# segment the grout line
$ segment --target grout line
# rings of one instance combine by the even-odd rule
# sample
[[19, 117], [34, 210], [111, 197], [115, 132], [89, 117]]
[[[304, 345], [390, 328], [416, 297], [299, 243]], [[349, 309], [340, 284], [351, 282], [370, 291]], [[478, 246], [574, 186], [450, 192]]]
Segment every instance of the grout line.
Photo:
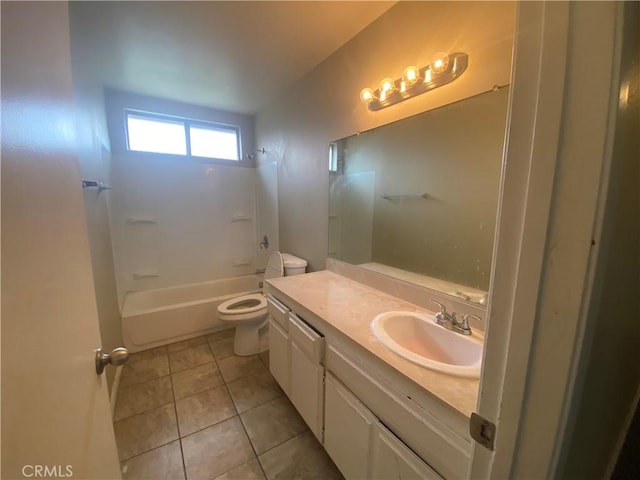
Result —
[[[265, 479], [267, 479], [267, 475], [263, 468], [257, 453], [246, 428], [243, 419], [236, 406], [232, 395], [229, 389], [228, 384], [240, 379], [234, 380], [230, 382], [227, 382], [222, 375], [221, 371], [221, 376], [223, 380], [226, 389], [231, 399], [235, 409], [238, 414], [237, 416], [243, 429], [247, 439], [248, 439], [250, 444], [256, 460], [261, 471]], [[218, 361], [219, 360], [215, 359], [216, 363], [219, 369]], [[233, 354], [228, 358], [237, 355]], [[223, 475], [228, 472], [223, 472], [222, 476]]]
[[139, 362], [144, 361], [152, 360], [163, 355], [168, 355], [168, 350], [164, 344], [163, 346], [137, 352], [131, 354], [131, 356], [137, 355], [143, 353], [148, 352], [157, 348], [165, 347], [164, 349], [164, 353], [157, 353], [152, 355], [147, 358], [129, 357], [127, 364], [131, 365]]
[[[168, 354], [181, 352], [190, 348], [198, 347], [199, 346], [208, 343], [208, 342], [204, 336], [199, 336], [201, 337], [192, 337], [192, 338], [178, 342], [171, 343], [166, 345], [167, 347], [167, 352]], [[168, 348], [169, 345], [177, 344], [178, 343], [185, 342], [202, 337], [205, 341], [197, 344], [196, 344], [184, 346], [184, 348], [180, 348], [179, 350], [172, 351], [170, 352]]]
[[[152, 378], [141, 382], [128, 385], [124, 385], [120, 384], [119, 386], [119, 390], [126, 389], [134, 388], [160, 379], [169, 376], [171, 376], [171, 372], [167, 374]], [[117, 403], [117, 398], [116, 401]]]
[[[177, 408], [177, 401], [174, 388], [173, 381], [173, 376], [171, 373], [171, 385], [173, 400], [174, 409], [176, 421], [176, 430], [177, 428], [179, 446], [183, 470], [184, 478], [187, 479], [187, 473], [185, 459], [184, 451], [182, 443], [182, 438], [181, 436], [179, 420]], [[171, 371], [171, 365], [169, 365], [170, 373]]]
[[[285, 440], [278, 444], [268, 449], [264, 452], [263, 452], [259, 455], [263, 455], [284, 444], [308, 432], [311, 432], [313, 436], [313, 434], [310, 429], [307, 426], [306, 429], [302, 432], [298, 433], [286, 440]], [[315, 436], [312, 437], [317, 440]]]
[[163, 408], [172, 403], [176, 402], [172, 401], [159, 406], [154, 407], [144, 411], [144, 412], [137, 413], [135, 414], [113, 422], [114, 425], [125, 420], [128, 420], [147, 413]]
[[238, 415], [241, 424], [247, 438], [248, 439], [250, 444], [256, 460], [263, 474], [265, 479], [267, 478], [266, 472], [264, 470], [261, 463], [258, 455], [257, 452], [245, 425], [244, 420], [241, 415]]
[[179, 442], [179, 438], [172, 440], [162, 444], [141, 452], [137, 454], [122, 460], [119, 459], [119, 463], [121, 464], [129, 461], [140, 456], [166, 446], [170, 444], [175, 442]]

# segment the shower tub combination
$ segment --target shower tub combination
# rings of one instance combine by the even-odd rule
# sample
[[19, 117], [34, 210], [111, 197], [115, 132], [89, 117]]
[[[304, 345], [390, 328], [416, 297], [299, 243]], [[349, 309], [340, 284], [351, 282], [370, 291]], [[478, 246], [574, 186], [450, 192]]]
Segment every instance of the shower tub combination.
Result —
[[131, 353], [226, 329], [228, 325], [217, 319], [216, 312], [218, 306], [225, 301], [238, 296], [261, 292], [260, 284], [263, 276], [255, 275], [242, 276], [193, 284], [151, 290], [128, 292], [125, 298], [122, 315], [122, 329], [125, 346]]

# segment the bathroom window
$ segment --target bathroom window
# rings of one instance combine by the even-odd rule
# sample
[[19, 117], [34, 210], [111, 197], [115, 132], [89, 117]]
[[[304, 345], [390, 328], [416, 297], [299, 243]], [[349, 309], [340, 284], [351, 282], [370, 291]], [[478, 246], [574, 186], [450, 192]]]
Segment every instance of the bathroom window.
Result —
[[132, 151], [179, 155], [237, 161], [241, 160], [240, 143], [240, 132], [238, 127], [226, 125], [165, 116], [143, 112], [125, 111], [126, 118], [127, 140], [128, 150]]

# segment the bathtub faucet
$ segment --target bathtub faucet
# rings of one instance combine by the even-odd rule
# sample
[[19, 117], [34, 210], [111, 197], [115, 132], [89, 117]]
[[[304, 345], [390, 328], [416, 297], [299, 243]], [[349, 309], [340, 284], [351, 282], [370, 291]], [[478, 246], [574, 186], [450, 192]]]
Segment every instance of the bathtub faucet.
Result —
[[266, 268], [260, 268], [256, 269], [255, 273], [259, 275], [262, 274], [264, 274], [266, 272]]

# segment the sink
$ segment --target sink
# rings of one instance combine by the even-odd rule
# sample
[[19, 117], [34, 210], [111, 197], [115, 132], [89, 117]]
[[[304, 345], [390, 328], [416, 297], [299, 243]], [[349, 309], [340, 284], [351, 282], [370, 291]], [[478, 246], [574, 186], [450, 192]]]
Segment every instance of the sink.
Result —
[[371, 324], [372, 331], [376, 338], [386, 347], [398, 355], [414, 363], [433, 370], [456, 376], [471, 378], [479, 378], [482, 358], [483, 345], [479, 339], [459, 334], [449, 330], [435, 323], [433, 314], [404, 311], [389, 311], [375, 317]]

